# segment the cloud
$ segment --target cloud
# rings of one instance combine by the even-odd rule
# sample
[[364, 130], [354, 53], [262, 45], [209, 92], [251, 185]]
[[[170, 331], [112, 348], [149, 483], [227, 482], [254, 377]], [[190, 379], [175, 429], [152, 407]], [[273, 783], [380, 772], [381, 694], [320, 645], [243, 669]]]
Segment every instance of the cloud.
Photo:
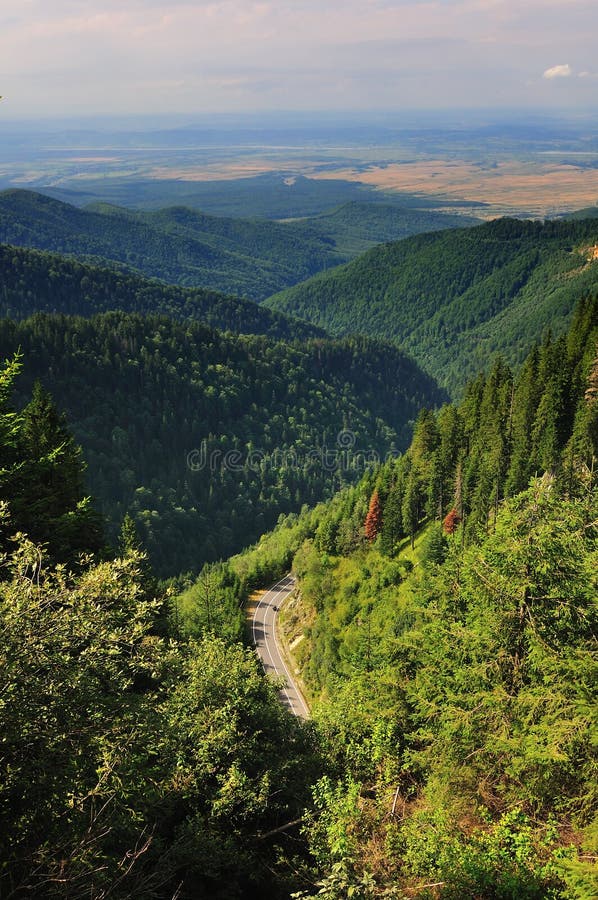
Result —
[[[246, 108], [353, 108], [452, 105], [512, 106], [586, 103], [595, 85], [595, 37], [598, 27], [597, 0], [440, 0], [51, 0], [0, 0], [0, 92], [11, 99], [11, 113], [20, 115], [113, 112], [201, 111]], [[541, 77], [547, 59], [574, 59], [574, 64], [557, 65], [544, 71], [544, 80], [570, 78], [559, 83], [568, 91], [550, 90]], [[153, 83], [173, 85], [167, 102], [152, 89]]]
[[570, 77], [573, 73], [569, 64], [562, 64], [551, 67], [544, 71], [543, 76], [544, 79], [551, 79], [565, 77]]

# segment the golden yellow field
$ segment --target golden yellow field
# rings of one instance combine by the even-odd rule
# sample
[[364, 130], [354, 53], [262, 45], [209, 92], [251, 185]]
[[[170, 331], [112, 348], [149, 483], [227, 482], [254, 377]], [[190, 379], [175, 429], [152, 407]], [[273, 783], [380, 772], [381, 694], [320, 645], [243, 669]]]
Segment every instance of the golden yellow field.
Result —
[[529, 212], [538, 215], [551, 214], [598, 204], [598, 169], [587, 169], [571, 165], [511, 161], [487, 167], [464, 161], [429, 160], [370, 167], [365, 171], [346, 169], [315, 177], [335, 178], [358, 181], [387, 191], [393, 190], [439, 197], [443, 200], [465, 200], [486, 202], [498, 212], [513, 210]]

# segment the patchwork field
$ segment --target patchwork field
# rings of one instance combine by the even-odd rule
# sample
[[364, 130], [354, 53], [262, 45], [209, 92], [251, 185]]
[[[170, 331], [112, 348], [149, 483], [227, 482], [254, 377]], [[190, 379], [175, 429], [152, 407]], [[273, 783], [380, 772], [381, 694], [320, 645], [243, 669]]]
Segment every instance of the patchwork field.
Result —
[[387, 191], [398, 191], [437, 197], [444, 200], [469, 200], [487, 203], [488, 207], [482, 215], [489, 216], [513, 212], [530, 214], [539, 216], [552, 215], [594, 205], [598, 200], [598, 168], [588, 168], [577, 165], [510, 161], [491, 165], [460, 161], [436, 159], [392, 164], [385, 166], [373, 166], [367, 170], [341, 169], [334, 173], [328, 171], [325, 177], [352, 180]]

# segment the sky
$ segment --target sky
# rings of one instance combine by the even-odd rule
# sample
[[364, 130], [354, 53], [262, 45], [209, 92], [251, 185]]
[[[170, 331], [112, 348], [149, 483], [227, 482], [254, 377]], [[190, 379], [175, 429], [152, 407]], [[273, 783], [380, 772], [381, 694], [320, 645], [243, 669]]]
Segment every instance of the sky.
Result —
[[181, 114], [246, 111], [483, 108], [597, 109], [598, 105], [598, 0], [271, 0], [0, 0], [0, 95], [5, 96], [0, 109], [9, 118], [125, 114]]

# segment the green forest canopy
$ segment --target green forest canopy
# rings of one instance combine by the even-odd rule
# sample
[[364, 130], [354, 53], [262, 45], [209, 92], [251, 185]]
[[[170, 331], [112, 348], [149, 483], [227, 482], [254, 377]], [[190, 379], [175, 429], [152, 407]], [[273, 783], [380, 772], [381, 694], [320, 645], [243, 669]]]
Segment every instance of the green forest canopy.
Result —
[[434, 229], [458, 227], [474, 221], [457, 215], [418, 208], [413, 209], [390, 203], [348, 203], [330, 210], [325, 215], [299, 221], [277, 222], [260, 219], [225, 218], [206, 214], [183, 205], [147, 212], [135, 211], [104, 203], [94, 203], [83, 209], [42, 194], [21, 190], [0, 191], [0, 242], [8, 244], [71, 255], [80, 259], [127, 267], [132, 271], [183, 286], [207, 288], [259, 301], [322, 270], [338, 265], [379, 242]]
[[593, 252], [598, 243], [598, 220], [526, 222], [504, 218], [478, 227], [421, 235], [375, 248], [347, 265], [319, 275], [266, 301], [267, 307], [302, 317], [336, 335], [358, 332], [393, 340], [405, 348], [453, 394], [459, 394], [468, 380], [487, 367], [494, 353], [501, 352], [511, 364], [520, 364], [532, 342], [540, 340], [547, 328], [558, 334], [565, 332], [576, 303], [582, 294], [597, 290], [598, 264]]
[[[290, 344], [259, 337], [224, 334], [197, 323], [178, 323], [166, 318], [110, 313], [90, 318], [39, 314], [22, 322], [0, 320], [0, 357], [9, 357], [21, 347], [26, 364], [19, 385], [21, 404], [27, 401], [34, 379], [40, 379], [64, 409], [88, 464], [88, 484], [114, 534], [126, 512], [133, 514], [156, 569], [163, 575], [199, 569], [205, 561], [225, 557], [251, 543], [274, 525], [279, 515], [329, 496], [339, 484], [356, 479], [366, 462], [359, 454], [398, 452], [408, 446], [412, 424], [421, 406], [440, 404], [446, 395], [407, 357], [393, 346], [363, 338]], [[336, 437], [347, 430], [356, 457], [348, 460]]]

